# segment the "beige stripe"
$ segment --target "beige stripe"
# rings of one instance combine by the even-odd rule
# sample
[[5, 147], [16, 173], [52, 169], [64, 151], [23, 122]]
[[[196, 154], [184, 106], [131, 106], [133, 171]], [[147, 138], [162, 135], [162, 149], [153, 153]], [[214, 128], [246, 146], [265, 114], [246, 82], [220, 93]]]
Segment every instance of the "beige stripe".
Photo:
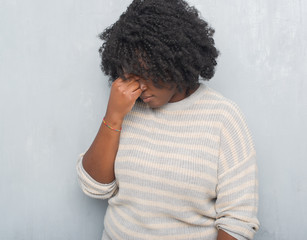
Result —
[[[160, 128], [155, 128], [155, 133], [163, 135], [166, 135], [170, 137], [176, 137], [190, 139], [195, 139], [204, 138], [204, 132], [200, 131], [196, 132], [175, 132], [164, 130], [158, 129]], [[148, 125], [145, 124], [147, 123], [141, 124], [132, 121], [126, 120], [125, 120], [125, 123], [126, 125], [134, 127], [142, 131], [149, 131], [148, 129]], [[219, 141], [219, 135], [212, 135], [207, 133], [209, 132], [205, 132], [208, 137], [213, 141]], [[125, 130], [124, 132], [123, 130], [121, 134], [125, 134]]]
[[[129, 215], [123, 211], [119, 208], [114, 209], [114, 211], [125, 220], [129, 222], [139, 226], [143, 228], [151, 229], [152, 230], [156, 230], [174, 228], [182, 228], [187, 227], [187, 224], [192, 226], [195, 225], [190, 222], [192, 221], [188, 221], [185, 219], [181, 219], [177, 221], [174, 222], [175, 218], [169, 219], [173, 222], [150, 223], [146, 224], [145, 225], [143, 221], [139, 221]], [[194, 226], [211, 226], [214, 224], [215, 220], [208, 218], [205, 223], [201, 225], [197, 224]], [[205, 217], [200, 216], [199, 214], [192, 218], [196, 218], [200, 219]]]
[[141, 199], [127, 195], [122, 192], [121, 193], [121, 197], [125, 199], [133, 202], [136, 204], [144, 205], [150, 207], [156, 208], [160, 208], [164, 209], [168, 211], [179, 212], [192, 212], [194, 209], [194, 207], [188, 206], [180, 206], [164, 202], [159, 202], [151, 200], [143, 199]]
[[[222, 132], [224, 132], [225, 137], [224, 141], [228, 143], [227, 144], [230, 150], [231, 154], [230, 156], [224, 154], [225, 159], [220, 159], [223, 161], [227, 161], [232, 160], [232, 162], [228, 164], [230, 164], [230, 166], [232, 166], [236, 165], [239, 161], [238, 153], [237, 148], [239, 147], [242, 149], [242, 147], [244, 148], [244, 146], [241, 147], [242, 146], [236, 146], [238, 145], [237, 140], [237, 136], [234, 138], [231, 136], [227, 128], [223, 129]], [[238, 134], [240, 141], [240, 143], [243, 143], [243, 137], [240, 132], [236, 131], [237, 134]]]
[[[236, 113], [236, 115], [240, 120], [241, 123], [245, 123], [245, 118], [244, 120], [243, 115], [240, 111], [239, 107], [233, 103], [228, 100], [210, 100], [210, 103], [214, 104], [221, 103], [228, 106], [231, 110]], [[237, 127], [237, 124], [234, 124], [235, 121], [233, 117], [224, 109], [224, 111], [228, 114], [223, 113], [222, 115], [230, 120], [235, 128], [236, 128], [236, 132], [239, 132], [240, 127]], [[242, 132], [248, 132], [248, 128], [246, 124], [240, 126], [243, 127]], [[218, 97], [222, 97], [221, 96], [220, 94], [213, 91], [212, 94], [213, 95]], [[202, 100], [197, 103], [198, 104], [202, 104], [206, 103], [207, 105], [207, 101], [206, 100]], [[248, 141], [252, 143], [252, 139], [250, 134], [248, 137]], [[245, 150], [244, 152], [245, 156], [247, 153], [246, 149], [243, 150]], [[242, 144], [242, 141], [241, 142]]]
[[[213, 109], [215, 110], [210, 110], [210, 114], [218, 114], [223, 116], [227, 119], [228, 119], [234, 129], [238, 134], [239, 140], [240, 138], [240, 143], [242, 143], [243, 151], [245, 157], [247, 154], [247, 148], [246, 144], [243, 144], [244, 142], [242, 132], [248, 132], [248, 128], [247, 128], [246, 124], [245, 124], [240, 127], [235, 120], [231, 114], [224, 109]], [[156, 122], [171, 126], [185, 126], [186, 124], [190, 124], [190, 121], [180, 122], [172, 122], [164, 120], [160, 120], [155, 119]], [[142, 126], [144, 130], [148, 128], [149, 127], [145, 125], [147, 124], [136, 124], [135, 122], [129, 121], [125, 121], [130, 125], [134, 126], [139, 125], [138, 127]], [[230, 105], [232, 109], [236, 112], [238, 117], [240, 118], [241, 122], [245, 123], [238, 110]], [[234, 153], [236, 161], [238, 159], [236, 155], [237, 155], [235, 150], [233, 146], [231, 148], [232, 155]], [[185, 109], [184, 114], [191, 115], [194, 110], [186, 110]], [[208, 113], [208, 109], [203, 111], [197, 111], [197, 115], [202, 114]], [[231, 141], [231, 143], [233, 139], [226, 128], [226, 135]], [[192, 121], [198, 123], [196, 124], [200, 126], [204, 125], [205, 121]], [[220, 122], [218, 121], [216, 122], [215, 122], [214, 126], [218, 128], [220, 127]], [[144, 116], [143, 115], [150, 119], [151, 116], [148, 116], [144, 114], [142, 114], [142, 118]], [[161, 133], [165, 133], [164, 129]], [[251, 139], [250, 135], [247, 139]], [[180, 137], [182, 137], [182, 134], [180, 134]], [[212, 122], [213, 118], [212, 120], [209, 122]], [[159, 129], [156, 130], [159, 131]], [[209, 125], [212, 126], [214, 125]], [[220, 136], [215, 136], [218, 137]]]
[[[229, 143], [228, 144], [229, 149], [230, 147], [231, 156], [227, 156], [223, 153], [221, 160], [221, 161], [223, 165], [224, 166], [229, 168], [226, 168], [226, 172], [231, 166], [238, 164], [240, 159], [239, 160], [238, 153], [238, 147], [243, 150], [243, 157], [244, 159], [248, 157], [247, 145], [243, 135], [241, 130], [238, 126], [237, 124], [232, 123], [235, 128], [235, 130], [237, 134], [234, 138], [230, 133], [227, 128], [223, 128], [225, 135], [225, 142]], [[230, 160], [232, 158], [233, 162], [225, 163]], [[239, 142], [240, 146], [237, 146]]]
[[252, 213], [256, 212], [257, 209], [256, 206], [253, 205], [249, 206], [238, 206], [230, 205], [227, 207], [223, 208], [222, 213], [223, 211], [223, 216], [227, 216], [232, 217], [236, 215], [237, 214], [233, 214], [231, 210], [235, 210], [236, 212], [240, 211], [241, 212], [245, 212]]
[[[125, 200], [129, 200], [132, 201], [137, 204], [144, 205], [150, 207], [156, 208], [156, 207], [164, 209], [168, 211], [181, 212], [192, 212], [194, 208], [190, 206], [182, 206], [174, 205], [166, 203], [153, 201], [150, 200], [140, 199], [126, 195], [122, 194], [123, 197], [124, 195]], [[249, 212], [253, 212], [256, 210], [255, 206], [237, 206], [235, 207], [236, 211]], [[233, 214], [229, 213], [229, 214], [226, 212], [234, 208], [234, 207], [235, 206], [231, 205], [227, 208], [223, 209], [223, 213], [225, 211], [223, 214], [223, 216], [233, 216]]]
[[[166, 119], [160, 118], [153, 118], [152, 115], [146, 113], [136, 112], [131, 112], [131, 115], [137, 116], [143, 120], [151, 120], [156, 123], [168, 126], [185, 126], [189, 125], [198, 126], [207, 126], [219, 128], [220, 126], [220, 122], [218, 121], [214, 121], [214, 119], [204, 120], [196, 120], [190, 121], [192, 120], [180, 121], [174, 121], [172, 120], [170, 121]], [[181, 109], [180, 114], [181, 115], [193, 115], [193, 113], [198, 116], [201, 114], [208, 114], [208, 110], [207, 109], [203, 110], [196, 110], [198, 111], [192, 110], [188, 110], [189, 109], [182, 111]], [[167, 112], [167, 114], [172, 115], [176, 115], [176, 113], [171, 113]], [[185, 113], [187, 112], [191, 113], [189, 114]], [[127, 120], [127, 122], [132, 122], [128, 120]]]
[[[227, 99], [217, 92], [216, 92], [212, 89], [208, 88], [207, 92], [206, 93], [207, 97], [208, 96], [212, 95], [210, 96], [218, 97], [219, 99], [220, 100], [208, 99], [201, 99], [197, 100], [194, 104], [200, 104], [206, 107], [212, 101], [214, 101], [221, 102], [229, 100]], [[172, 111], [166, 110], [160, 110], [158, 111], [164, 114], [169, 114], [169, 115], [186, 113], [186, 111], [189, 111], [188, 115], [193, 115], [193, 112], [195, 115], [199, 115], [198, 114], [199, 109], [195, 110], [189, 109], [185, 109], [184, 111], [180, 110], [170, 110]], [[210, 110], [209, 108], [208, 110]]]
[[[115, 213], [117, 215], [121, 216], [124, 220], [135, 225], [139, 226], [143, 228], [154, 230], [159, 229], [169, 228], [170, 227], [165, 224], [167, 223], [159, 224], [144, 224], [144, 222], [143, 221], [139, 221], [130, 216], [123, 211], [119, 208], [114, 208], [110, 209], [113, 211], [113, 210], [117, 212], [117, 214]], [[174, 225], [174, 224], [175, 223], [171, 224]]]
[[198, 192], [202, 194], [208, 194], [212, 196], [214, 196], [216, 192], [203, 186], [197, 185], [190, 184], [192, 183], [187, 183], [183, 181], [173, 180], [159, 176], [158, 177], [154, 175], [144, 174], [138, 171], [135, 171], [127, 169], [118, 169], [117, 171], [116, 169], [116, 174], [119, 174], [124, 176], [128, 176], [133, 178], [137, 177], [144, 180], [154, 181], [158, 183], [166, 185], [171, 185], [169, 186], [180, 188], [184, 190], [187, 189], [192, 190], [196, 192]]
[[[168, 152], [161, 152], [147, 148], [146, 147], [127, 144], [121, 144], [119, 147], [120, 150], [129, 150], [133, 149], [138, 151], [141, 152], [152, 155], [152, 156], [160, 158], [168, 158], [177, 160], [178, 159], [188, 162], [190, 164], [192, 158], [192, 161], [200, 165], [203, 165], [209, 167], [214, 170], [217, 168], [216, 163], [213, 163], [209, 161], [207, 161], [203, 158], [200, 158], [192, 157], [188, 155], [179, 154]], [[216, 151], [214, 154], [212, 151], [212, 154], [216, 155]]]
[[222, 173], [219, 177], [219, 179], [222, 179], [224, 176], [235, 168], [237, 168], [244, 164], [246, 164], [247, 160], [248, 161], [253, 157], [255, 157], [256, 153], [257, 152], [254, 151], [250, 152], [249, 156], [243, 161], [242, 161], [235, 166], [234, 166], [226, 171], [227, 172]]
[[[115, 232], [111, 226], [108, 221], [105, 221], [105, 225], [108, 230], [116, 237], [116, 240], [125, 240], [119, 236], [116, 232], [116, 230]], [[117, 225], [115, 223], [114, 221], [114, 225]], [[118, 226], [118, 223], [117, 224]]]
[[185, 176], [189, 178], [193, 178], [196, 177], [203, 180], [210, 182], [213, 184], [215, 184], [217, 180], [215, 176], [210, 175], [206, 172], [200, 172], [190, 169], [186, 169], [179, 166], [175, 166], [172, 164], [170, 165], [166, 163], [162, 164], [160, 164], [156, 162], [149, 162], [142, 161], [142, 159], [135, 157], [119, 157], [118, 156], [117, 161], [132, 163], [145, 167], [148, 167], [161, 171], [172, 173], [176, 172], [176, 175], [180, 175]]
[[[177, 218], [174, 216], [165, 212], [152, 212], [140, 210], [135, 208], [130, 205], [126, 205], [125, 207], [130, 211], [139, 216], [142, 218], [155, 218], [160, 217], [167, 218], [171, 218], [175, 219], [179, 221], [183, 221], [181, 218]], [[184, 218], [185, 223], [186, 222], [190, 222], [193, 223], [198, 221], [207, 215], [204, 214], [197, 214], [192, 216]], [[210, 220], [210, 216], [214, 217], [216, 213], [212, 207], [212, 211], [214, 211], [214, 213], [210, 214], [208, 212], [207, 216]], [[207, 226], [207, 222], [204, 223], [206, 224], [201, 224], [201, 226]], [[210, 226], [209, 222], [208, 223]]]
[[253, 188], [256, 184], [257, 185], [255, 180], [251, 180], [247, 182], [245, 182], [245, 183], [231, 189], [229, 189], [226, 191], [219, 194], [218, 193], [218, 198], [221, 198], [226, 196], [235, 194], [238, 195], [238, 192], [242, 190], [252, 186]]
[[[137, 220], [127, 214], [119, 208], [114, 209], [117, 213], [120, 216], [127, 221], [128, 221], [143, 228], [145, 228], [153, 230], [167, 229], [172, 228], [186, 227], [188, 222], [187, 223], [183, 220], [174, 222], [168, 222], [154, 223], [150, 223], [146, 224], [142, 221]], [[173, 221], [175, 219], [173, 218], [169, 220]], [[199, 217], [198, 215], [197, 217]]]
[[147, 194], [150, 192], [153, 194], [165, 197], [173, 198], [177, 200], [179, 199], [205, 206], [213, 199], [197, 198], [186, 195], [177, 194], [173, 192], [161, 190], [156, 188], [155, 188], [153, 192], [153, 188], [147, 187], [142, 186], [129, 183], [121, 183], [121, 187], [126, 188], [124, 189], [129, 189], [138, 191], [143, 192]]
[[[171, 215], [161, 212], [153, 212], [145, 211], [137, 209], [130, 205], [127, 205], [126, 203], [125, 208], [139, 216], [143, 218], [145, 218], [166, 217], [164, 216], [170, 217]], [[110, 199], [109, 204], [111, 206], [115, 208], [117, 208], [117, 204], [115, 203], [114, 204], [112, 203], [117, 201], [113, 199]]]
[[[184, 111], [180, 112], [180, 114], [191, 115], [192, 117], [193, 113], [194, 113], [198, 115], [201, 114], [208, 114], [209, 111], [210, 113], [211, 114], [218, 114], [224, 116], [227, 120], [228, 118], [230, 122], [234, 128], [237, 133], [246, 132], [248, 132], [248, 129], [246, 124], [245, 124], [240, 127], [236, 122], [232, 115], [226, 110], [226, 109], [223, 108], [219, 109], [212, 109], [214, 110], [209, 109], [201, 110], [197, 111], [188, 109]], [[245, 123], [245, 121], [242, 116], [241, 112], [232, 104], [229, 101], [221, 99], [223, 100], [219, 100], [215, 102], [219, 102], [228, 106], [235, 112], [238, 118], [239, 116], [240, 122]], [[154, 119], [155, 122], [171, 126], [184, 126], [189, 123], [189, 121], [181, 122], [172, 122], [162, 119]], [[244, 143], [243, 136], [242, 134], [238, 134], [238, 136], [243, 147], [243, 153], [245, 157], [248, 153], [247, 152], [247, 148], [246, 144], [243, 144]], [[198, 124], [196, 125], [202, 126], [204, 123], [209, 124], [204, 121], [192, 121]], [[232, 148], [231, 152], [235, 157], [235, 161], [238, 160], [235, 149]], [[146, 117], [149, 119], [152, 117], [145, 114], [139, 113], [141, 117]], [[172, 115], [176, 114], [176, 112], [170, 112], [166, 111], [162, 111], [167, 114]], [[218, 121], [214, 123], [215, 127], [219, 128], [220, 126], [220, 122]], [[230, 140], [231, 138], [229, 132], [226, 129], [226, 136], [228, 136]], [[208, 103], [208, 100], [204, 100], [202, 101], [198, 101], [203, 103]], [[251, 142], [251, 136], [248, 136], [248, 138]], [[208, 123], [212, 122], [213, 118], [210, 122]], [[209, 125], [209, 126], [213, 126], [214, 125]], [[215, 95], [215, 93], [212, 94]], [[219, 96], [221, 95], [216, 95]]]
[[257, 219], [252, 217], [252, 218], [247, 216], [241, 215], [239, 215], [236, 213], [237, 214], [233, 215], [234, 218], [239, 219], [242, 221], [246, 222], [253, 223], [257, 222]]
[[218, 204], [216, 204], [216, 209], [221, 209], [230, 205], [233, 205], [231, 206], [235, 207], [240, 203], [243, 201], [247, 201], [251, 200], [258, 201], [258, 195], [254, 193], [248, 193], [236, 198], [231, 201], [224, 201]]
[[[172, 240], [177, 239], [189, 239], [195, 237], [202, 236], [200, 237], [205, 237], [217, 231], [215, 228], [205, 229], [206, 230], [202, 233], [196, 232], [198, 233], [181, 234], [169, 236], [155, 236], [147, 234], [144, 234], [139, 232], [135, 232], [118, 223], [117, 222], [118, 228], [119, 230], [132, 237], [137, 238], [149, 239], [153, 240], [157, 239], [159, 240], [163, 238], [163, 240], [168, 240], [168, 239]], [[114, 223], [116, 223], [115, 217], [113, 212], [110, 212], [110, 215]]]
[[[198, 116], [200, 115], [207, 116], [218, 115], [227, 116], [224, 114], [228, 112], [227, 111], [222, 105], [220, 106], [216, 106], [215, 108], [211, 109], [210, 108], [198, 109], [197, 111], [188, 109], [184, 110], [185, 111], [180, 110], [180, 115], [184, 115], [191, 116], [191, 118], [192, 120], [194, 116]], [[206, 120], [194, 121], [198, 124], [197, 125], [203, 126], [207, 126], [220, 127], [220, 121], [219, 121], [214, 117], [215, 118], [211, 117], [213, 118], [209, 118]], [[169, 116], [176, 115], [176, 112], [167, 112], [164, 110], [163, 110], [166, 115], [171, 115]], [[182, 123], [192, 122], [187, 120], [188, 121], [179, 121], [177, 126], [186, 125]], [[156, 118], [153, 120], [156, 121]], [[222, 100], [221, 103], [223, 103]]]
[[[218, 167], [219, 171], [220, 172], [225, 171], [222, 174], [222, 175], [230, 169], [231, 169], [230, 164], [229, 160], [228, 162], [225, 156], [224, 151], [220, 151], [219, 161], [220, 167]], [[219, 178], [221, 178], [220, 176]]]
[[[205, 153], [209, 152], [210, 153], [216, 155], [217, 150], [203, 145], [187, 144], [178, 143], [174, 142], [160, 140], [156, 140], [151, 138], [144, 135], [141, 135], [134, 132], [129, 132], [129, 138], [133, 138], [146, 141], [147, 142], [160, 146], [166, 146], [180, 148], [185, 149], [196, 150], [201, 151]], [[219, 143], [219, 136], [217, 140], [217, 138], [212, 142], [216, 143]], [[212, 139], [206, 138], [210, 141], [212, 141]]]
[[[217, 186], [217, 191], [218, 191], [225, 186], [229, 185], [234, 182], [240, 180], [242, 178], [243, 178], [249, 174], [255, 171], [256, 169], [256, 164], [254, 164], [250, 166], [246, 169], [234, 177], [229, 180], [229, 178], [227, 181], [223, 181], [222, 183]], [[243, 162], [246, 163], [246, 161]], [[238, 168], [238, 166], [235, 167]], [[244, 163], [240, 164], [241, 165]], [[221, 177], [220, 178], [221, 180]]]

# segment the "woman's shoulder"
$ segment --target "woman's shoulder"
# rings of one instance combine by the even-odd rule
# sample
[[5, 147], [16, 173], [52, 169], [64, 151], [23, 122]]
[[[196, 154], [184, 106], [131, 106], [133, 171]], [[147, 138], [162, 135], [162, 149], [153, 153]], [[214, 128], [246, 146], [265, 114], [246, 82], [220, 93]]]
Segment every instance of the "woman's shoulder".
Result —
[[240, 108], [238, 103], [231, 99], [232, 98], [227, 97], [221, 92], [220, 91], [208, 86], [206, 86], [206, 91], [202, 99], [201, 100], [203, 104], [209, 107], [210, 107], [216, 111], [226, 112], [230, 114], [242, 114], [242, 112]]

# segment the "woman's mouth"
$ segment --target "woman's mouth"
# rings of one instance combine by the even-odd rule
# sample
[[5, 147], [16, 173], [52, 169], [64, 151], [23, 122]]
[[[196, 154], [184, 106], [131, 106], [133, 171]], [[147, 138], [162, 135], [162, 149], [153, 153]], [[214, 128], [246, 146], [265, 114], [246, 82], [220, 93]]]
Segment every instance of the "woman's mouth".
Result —
[[147, 103], [151, 101], [153, 97], [154, 96], [148, 96], [150, 97], [142, 98], [142, 99], [144, 103]]

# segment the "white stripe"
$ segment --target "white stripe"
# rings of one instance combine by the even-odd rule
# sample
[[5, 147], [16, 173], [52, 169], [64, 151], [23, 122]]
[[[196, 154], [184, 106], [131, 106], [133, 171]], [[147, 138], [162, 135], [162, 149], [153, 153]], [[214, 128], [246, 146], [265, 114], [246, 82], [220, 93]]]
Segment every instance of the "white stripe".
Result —
[[221, 179], [227, 174], [231, 171], [233, 171], [234, 168], [238, 168], [242, 165], [247, 163], [245, 162], [252, 160], [250, 159], [256, 156], [256, 152], [255, 151], [251, 151], [253, 152], [250, 152], [249, 156], [243, 161], [242, 161], [235, 166], [234, 166], [226, 171], [224, 173], [220, 174], [219, 179]]
[[116, 237], [116, 240], [125, 240], [119, 236], [116, 231], [115, 232], [111, 226], [108, 221], [105, 221], [106, 228]]
[[[175, 132], [166, 130], [162, 130], [158, 128], [155, 128], [155, 133], [159, 134], [166, 135], [169, 137], [183, 138], [190, 139], [199, 139], [199, 138], [203, 139], [204, 137], [204, 132], [200, 131], [196, 132]], [[142, 132], [142, 131], [151, 132], [151, 130], [146, 123], [142, 124], [127, 120], [125, 120], [125, 123], [126, 125], [134, 127], [138, 129]], [[211, 140], [216, 141], [218, 141], [220, 136], [218, 135], [213, 135], [207, 132], [205, 132]], [[125, 132], [123, 129], [121, 134], [125, 134]], [[181, 125], [184, 126], [185, 126], [185, 124]]]
[[209, 194], [212, 196], [216, 195], [215, 194], [215, 190], [209, 189], [205, 186], [195, 185], [181, 181], [176, 180], [176, 181], [166, 178], [159, 176], [154, 175], [144, 174], [138, 171], [135, 171], [127, 169], [118, 169], [117, 171], [116, 169], [116, 174], [119, 174], [123, 176], [128, 176], [133, 178], [137, 177], [144, 180], [154, 181], [154, 182], [166, 185], [170, 185], [170, 186], [185, 190], [186, 189], [192, 190], [199, 193], [204, 194]]
[[[164, 240], [172, 240], [177, 239], [175, 240], [186, 239], [190, 239], [196, 237], [204, 237], [204, 238], [211, 234], [212, 234], [217, 231], [215, 228], [212, 228], [208, 229], [204, 228], [204, 232], [201, 233], [199, 232], [184, 234], [180, 234], [168, 236], [156, 236], [148, 234], [141, 233], [139, 232], [135, 232], [125, 227], [118, 223], [117, 222], [118, 229], [124, 233], [130, 236], [135, 238], [139, 238], [155, 240], [155, 239], [159, 240], [163, 239]], [[114, 223], [116, 222], [114, 214], [111, 210], [110, 215]]]
[[249, 174], [255, 172], [256, 168], [256, 164], [254, 164], [250, 166], [246, 169], [234, 177], [229, 180], [225, 181], [224, 181], [220, 184], [217, 186], [217, 191], [225, 186], [229, 185], [236, 181], [242, 181], [240, 180]]
[[[133, 139], [143, 140], [150, 143], [154, 144], [158, 146], [166, 146], [179, 148], [184, 149], [196, 150], [205, 152], [215, 152], [218, 150], [209, 147], [200, 145], [190, 144], [177, 143], [173, 141], [156, 140], [145, 135], [141, 135], [137, 133], [133, 132], [129, 132], [129, 138], [135, 138]], [[206, 139], [208, 142], [219, 143], [219, 137], [215, 136], [217, 135], [211, 135], [216, 137], [210, 138], [212, 137], [208, 138], [204, 136], [203, 135], [203, 139]]]
[[[196, 209], [198, 210], [198, 214], [188, 217], [183, 218], [185, 219], [179, 218], [166, 212], [155, 212], [144, 210], [138, 209], [134, 207], [131, 205], [126, 205], [126, 209], [131, 212], [132, 212], [136, 215], [137, 215], [141, 218], [169, 218], [173, 218], [181, 222], [195, 223], [195, 225], [204, 226], [210, 225], [209, 220], [215, 221], [216, 213], [213, 207], [210, 207], [207, 212], [205, 212], [200, 209]], [[113, 207], [113, 203], [111, 199], [108, 204], [112, 207]], [[203, 223], [197, 223], [201, 220], [207, 220]], [[115, 203], [115, 207], [116, 209], [116, 205]]]
[[213, 200], [209, 198], [199, 198], [191, 197], [187, 195], [176, 194], [176, 193], [168, 191], [158, 189], [154, 189], [150, 187], [146, 187], [144, 186], [127, 183], [125, 182], [126, 183], [121, 183], [121, 187], [123, 187], [126, 189], [134, 190], [146, 193], [151, 192], [151, 194], [154, 194], [159, 196], [172, 198], [178, 200], [184, 200], [193, 203], [199, 204], [199, 205], [203, 204], [204, 206]]
[[245, 183], [234, 188], [229, 189], [226, 191], [219, 194], [218, 193], [218, 198], [222, 198], [228, 196], [228, 195], [232, 195], [236, 194], [236, 196], [240, 195], [237, 193], [242, 190], [246, 189], [250, 187], [254, 188], [255, 186], [255, 180], [253, 180], [255, 179], [251, 180], [247, 182], [245, 182]]
[[[118, 214], [120, 216], [125, 220], [129, 222], [144, 228], [155, 230], [165, 229], [174, 228], [182, 228], [186, 227], [187, 223], [193, 225], [191, 221], [186, 219], [181, 219], [178, 221], [174, 221], [174, 219], [169, 219], [174, 222], [169, 222], [151, 223], [145, 224], [144, 221], [140, 221], [132, 217], [123, 211], [119, 208], [114, 209]], [[214, 224], [215, 220], [208, 218], [207, 217], [205, 223], [201, 225], [197, 224], [194, 225], [196, 226], [200, 226], [204, 227], [207, 226], [211, 226]], [[192, 218], [205, 218], [198, 215], [196, 215], [196, 216]]]
[[243, 201], [249, 202], [247, 201], [251, 200], [256, 201], [258, 200], [258, 194], [252, 193], [247, 193], [243, 195], [242, 196], [232, 200], [233, 201], [224, 201], [217, 204], [216, 203], [216, 207], [217, 209], [221, 209], [228, 206], [233, 205], [233, 207], [235, 207]]
[[149, 162], [142, 161], [142, 159], [135, 157], [118, 157], [117, 160], [118, 161], [137, 164], [137, 165], [150, 168], [155, 169], [160, 171], [173, 173], [176, 172], [176, 176], [180, 175], [183, 177], [180, 179], [184, 179], [187, 178], [182, 176], [185, 176], [190, 177], [192, 176], [210, 182], [213, 184], [217, 183], [216, 182], [216, 176], [212, 175], [210, 175], [206, 172], [199, 172], [193, 169], [189, 169], [183, 168], [179, 166], [170, 165], [166, 162], [162, 164], [160, 164], [156, 162]]
[[[159, 158], [180, 159], [189, 163], [192, 161], [200, 165], [203, 165], [208, 167], [214, 170], [217, 168], [216, 163], [213, 163], [203, 158], [200, 158], [192, 157], [189, 155], [178, 154], [174, 153], [161, 152], [147, 148], [144, 147], [139, 145], [138, 146], [134, 145], [126, 144], [122, 144], [119, 146], [119, 150], [130, 150], [132, 149], [139, 152], [145, 153], [158, 158]], [[211, 152], [211, 154], [215, 156], [218, 153]]]
[[[200, 120], [196, 120], [190, 121], [191, 120], [180, 121], [180, 119], [177, 119], [177, 121], [169, 120], [161, 118], [153, 118], [151, 115], [140, 112], [131, 112], [130, 114], [138, 117], [142, 119], [143, 120], [150, 120], [154, 122], [155, 123], [157, 123], [153, 125], [159, 125], [174, 126], [185, 126], [189, 125], [194, 126], [207, 126], [219, 128], [220, 126], [220, 122], [218, 121], [214, 121], [214, 119], [210, 119], [206, 120], [204, 119]], [[196, 111], [194, 110], [188, 110], [188, 109], [179, 113], [181, 114], [177, 116], [180, 117], [180, 115], [191, 115], [186, 113], [186, 111], [192, 113], [190, 114], [196, 113], [194, 114], [198, 116], [201, 114], [208, 114], [208, 109]], [[168, 115], [174, 115], [177, 117], [175, 113], [171, 113]], [[127, 121], [132, 122], [134, 121], [131, 121], [127, 120]]]

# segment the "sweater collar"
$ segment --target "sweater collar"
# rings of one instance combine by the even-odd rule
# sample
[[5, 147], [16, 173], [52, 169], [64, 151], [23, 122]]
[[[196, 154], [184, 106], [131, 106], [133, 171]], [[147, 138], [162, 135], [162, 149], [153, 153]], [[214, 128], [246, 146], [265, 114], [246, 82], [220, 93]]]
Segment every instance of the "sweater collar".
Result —
[[[187, 97], [181, 100], [176, 102], [168, 103], [158, 108], [152, 109], [151, 110], [155, 112], [171, 111], [176, 110], [183, 110], [187, 108], [194, 103], [202, 96], [203, 96], [204, 92], [207, 88], [205, 84], [203, 82], [199, 82], [200, 84], [197, 90]], [[150, 108], [148, 105], [146, 106], [149, 108]]]

